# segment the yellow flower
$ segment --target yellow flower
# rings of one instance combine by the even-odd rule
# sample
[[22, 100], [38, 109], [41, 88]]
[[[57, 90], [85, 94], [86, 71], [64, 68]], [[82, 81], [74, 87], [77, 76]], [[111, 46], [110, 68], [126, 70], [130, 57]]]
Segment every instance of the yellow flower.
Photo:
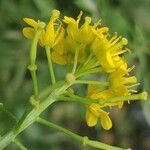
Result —
[[[93, 104], [95, 103], [91, 104], [87, 106], [86, 115], [86, 119], [87, 125], [91, 127], [96, 125], [99, 118], [101, 123], [101, 124], [104, 129], [108, 130], [112, 127], [112, 123], [108, 113], [103, 110], [102, 111], [103, 104], [102, 106], [98, 104]], [[89, 85], [88, 90], [88, 97], [92, 98], [90, 99], [95, 99], [101, 98], [103, 99], [108, 98], [112, 95], [108, 93], [107, 90], [103, 90], [95, 86], [91, 85]]]
[[[56, 21], [59, 17], [60, 16], [60, 12], [57, 10], [53, 10], [52, 13], [50, 20], [47, 26], [46, 25], [46, 29], [42, 32], [40, 37], [39, 42], [42, 47], [47, 46], [51, 47], [51, 48], [55, 46], [59, 41], [63, 39], [64, 35], [64, 30], [61, 24], [56, 28], [55, 25], [56, 27], [55, 23]], [[32, 39], [34, 35], [34, 33], [38, 26], [39, 20], [37, 23], [35, 20], [28, 18], [24, 18], [24, 20], [27, 24], [31, 26], [32, 27], [26, 27], [23, 29], [23, 33], [26, 38]]]
[[[105, 129], [109, 129], [112, 127], [112, 123], [107, 112], [101, 109], [108, 106], [110, 107], [114, 106], [118, 106], [120, 109], [123, 105], [123, 104], [122, 100], [118, 100], [117, 102], [107, 102], [107, 99], [112, 97], [119, 96], [126, 96], [131, 94], [134, 90], [131, 89], [135, 84], [137, 81], [135, 76], [131, 76], [131, 77], [121, 69], [118, 69], [109, 75], [108, 80], [110, 84], [108, 88], [106, 89], [102, 89], [94, 85], [89, 85], [88, 88], [88, 97], [92, 99], [103, 99], [101, 100], [105, 102], [104, 103], [100, 105], [101, 104], [94, 104], [94, 103], [87, 106], [86, 115], [86, 121], [89, 127], [94, 126], [97, 124], [97, 120], [100, 119], [101, 121], [102, 127]], [[128, 72], [129, 72], [133, 69], [129, 67]], [[106, 102], [105, 100], [106, 98]]]
[[112, 127], [112, 123], [110, 118], [107, 112], [103, 111], [98, 104], [92, 104], [88, 106], [87, 105], [86, 117], [87, 125], [91, 127], [95, 126], [97, 123], [98, 119], [100, 119], [101, 124], [104, 129], [108, 130]]
[[115, 35], [110, 39], [108, 41], [107, 36], [102, 36], [102, 34], [98, 34], [97, 32], [97, 37], [92, 44], [91, 48], [94, 53], [102, 66], [106, 72], [112, 72], [116, 69], [119, 68], [126, 72], [127, 72], [127, 64], [123, 58], [119, 55], [122, 54], [127, 51], [127, 49], [123, 47], [128, 43], [127, 39], [121, 37], [117, 37], [117, 35]]
[[52, 48], [61, 40], [63, 39], [64, 35], [64, 30], [61, 24], [57, 27], [57, 30], [56, 27], [55, 23], [58, 18], [59, 18], [60, 14], [61, 13], [57, 10], [53, 10], [52, 13], [50, 20], [47, 26], [46, 25], [46, 30], [42, 33], [41, 38], [41, 43], [39, 43], [43, 46], [48, 46]]
[[32, 27], [27, 27], [23, 28], [23, 32], [22, 30], [24, 36], [29, 39], [32, 39], [34, 35], [34, 34], [37, 29], [39, 25], [40, 21], [37, 21], [37, 22], [34, 20], [30, 18], [23, 18], [23, 19], [27, 24], [31, 26]]
[[85, 21], [84, 22], [80, 27], [79, 24], [82, 14], [82, 12], [81, 11], [76, 21], [74, 18], [73, 18], [65, 16], [64, 19], [64, 21], [67, 25], [66, 30], [67, 30], [66, 34], [68, 34], [54, 46], [54, 50], [52, 54], [52, 59], [55, 63], [60, 64], [69, 64], [74, 62], [74, 58], [76, 50], [79, 49], [79, 53], [78, 62], [80, 63], [84, 63], [84, 62], [91, 51], [90, 50], [90, 46], [91, 44], [97, 36], [96, 34], [103, 36], [104, 36], [104, 34], [108, 32], [108, 28], [107, 27], [103, 27], [98, 29], [99, 23], [99, 22], [96, 23], [92, 25], [90, 25], [91, 23], [91, 18], [89, 17], [85, 17]]
[[[110, 90], [112, 90], [115, 94], [116, 95], [120, 96], [121, 95], [125, 95], [123, 96], [129, 95], [133, 92], [136, 91], [131, 89], [135, 84], [136, 86], [137, 80], [135, 76], [130, 76], [126, 73], [120, 69], [117, 69], [117, 70], [110, 74], [108, 80], [110, 84]], [[128, 72], [131, 70], [129, 67]]]
[[[72, 64], [74, 62], [74, 58], [75, 52], [78, 46], [74, 40], [69, 36], [67, 36], [67, 37], [63, 39], [54, 46], [52, 54], [52, 58], [53, 62], [57, 63], [58, 64]], [[80, 58], [79, 56], [78, 61], [80, 63], [83, 63], [85, 61], [86, 55], [85, 47], [84, 45], [80, 45], [79, 48], [79, 54]]]
[[81, 27], [79, 27], [79, 23], [82, 15], [82, 13], [83, 15], [82, 10], [77, 18], [77, 20], [76, 20], [73, 18], [65, 16], [64, 19], [64, 21], [67, 25], [68, 23], [67, 30], [68, 36], [69, 36], [75, 41], [79, 44], [89, 44], [93, 40], [95, 36], [93, 32], [92, 33], [92, 29], [95, 27], [90, 25], [91, 21], [91, 18], [89, 17], [85, 17], [85, 21]]
[[76, 20], [73, 18], [65, 16], [63, 21], [67, 24], [68, 24], [67, 28], [67, 32], [70, 37], [74, 40], [77, 40], [79, 32], [79, 22], [83, 13], [82, 11], [81, 11], [77, 18], [77, 20]]

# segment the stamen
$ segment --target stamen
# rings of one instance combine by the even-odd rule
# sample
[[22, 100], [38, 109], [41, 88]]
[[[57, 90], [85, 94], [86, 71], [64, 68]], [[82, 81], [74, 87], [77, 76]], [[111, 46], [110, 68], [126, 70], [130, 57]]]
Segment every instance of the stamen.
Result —
[[131, 84], [129, 83], [133, 84], [131, 83], [136, 83], [137, 81], [136, 77], [134, 76], [130, 76], [132, 77], [124, 77], [123, 82], [123, 84]]
[[112, 38], [108, 41], [111, 43], [117, 38], [117, 34], [116, 32], [114, 36], [112, 36]]
[[137, 93], [137, 90], [129, 89], [128, 91], [132, 93]]
[[60, 11], [59, 11], [55, 9], [52, 11], [51, 20], [55, 20], [54, 21], [59, 18], [60, 14]]
[[99, 20], [95, 23], [94, 23], [93, 27], [94, 29], [99, 26], [101, 25], [101, 20]]
[[77, 22], [78, 24], [83, 14], [83, 10], [82, 12], [81, 10], [77, 18]]
[[[118, 38], [114, 39], [115, 40], [111, 42], [111, 45], [114, 45], [123, 37], [119, 36]], [[120, 43], [120, 42], [119, 41], [119, 43]]]
[[135, 84], [126, 86], [128, 87], [126, 88], [131, 88], [137, 86], [141, 85], [139, 84], [141, 83], [137, 83]]
[[135, 67], [135, 65], [134, 65], [128, 69], [128, 72], [131, 72]]
[[113, 54], [112, 55], [112, 56], [116, 56], [124, 53], [128, 51], [127, 50], [123, 50], [118, 52], [117, 52]]
[[85, 24], [88, 25], [91, 23], [91, 17], [85, 17]]
[[142, 92], [140, 95], [140, 99], [147, 100], [148, 94], [147, 92]]

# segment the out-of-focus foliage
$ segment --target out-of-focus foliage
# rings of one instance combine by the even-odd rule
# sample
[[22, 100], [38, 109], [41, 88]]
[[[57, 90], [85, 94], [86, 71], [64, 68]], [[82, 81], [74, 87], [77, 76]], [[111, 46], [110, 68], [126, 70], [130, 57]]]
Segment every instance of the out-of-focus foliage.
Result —
[[[129, 60], [131, 67], [134, 63], [137, 67], [134, 71], [141, 83], [140, 89], [144, 89], [150, 93], [150, 72], [149, 68], [150, 60], [150, 49], [149, 51], [150, 43], [150, 0], [54, 0], [0, 0], [0, 81], [0, 100], [8, 110], [12, 111], [14, 115], [18, 118], [21, 116], [28, 104], [28, 99], [32, 92], [32, 85], [30, 75], [26, 68], [28, 63], [28, 55], [30, 43], [22, 35], [21, 31], [24, 25], [22, 19], [24, 17], [29, 17], [48, 21], [51, 10], [55, 8], [60, 10], [64, 14], [74, 17], [78, 15], [79, 11], [83, 10], [86, 15], [92, 16], [95, 20], [102, 19], [102, 25], [110, 27], [110, 30], [128, 38], [129, 40], [129, 46], [133, 52], [127, 59]], [[150, 149], [150, 116], [149, 118], [150, 110], [150, 101], [144, 102], [136, 102], [121, 110], [112, 110], [111, 114], [113, 119], [114, 124], [113, 129], [109, 131], [105, 131], [99, 127], [93, 128], [87, 128], [84, 118], [84, 108], [78, 104], [68, 103], [70, 104], [63, 103], [59, 103], [53, 106], [42, 115], [65, 127], [82, 135], [87, 135], [92, 138], [100, 140], [106, 143], [124, 147], [130, 147], [134, 150], [146, 150]], [[37, 124], [34, 124], [21, 134], [18, 138], [31, 150], [71, 150], [79, 150], [83, 149], [87, 150], [91, 148], [79, 146], [80, 144], [73, 142], [62, 134], [48, 129]], [[48, 71], [44, 51], [39, 50], [38, 55], [39, 59], [37, 63], [39, 68], [38, 74], [40, 87], [43, 88], [47, 85], [48, 79]], [[12, 127], [15, 122], [1, 107], [0, 114], [0, 134], [3, 134]], [[58, 68], [55, 64], [55, 69], [58, 79], [62, 79], [64, 73], [63, 66]], [[16, 150], [17, 148], [13, 143], [6, 149], [11, 150]], [[79, 91], [81, 94], [85, 87], [81, 87]]]

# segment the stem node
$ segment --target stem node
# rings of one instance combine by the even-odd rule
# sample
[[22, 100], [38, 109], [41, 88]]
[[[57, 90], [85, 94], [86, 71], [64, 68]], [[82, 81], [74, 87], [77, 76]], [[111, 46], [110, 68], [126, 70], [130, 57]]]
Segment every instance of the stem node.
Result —
[[88, 140], [89, 140], [87, 136], [84, 136], [83, 139], [83, 146], [86, 146], [88, 144]]
[[30, 64], [32, 65], [28, 65], [28, 69], [31, 71], [36, 71], [37, 70], [37, 66], [34, 64]]

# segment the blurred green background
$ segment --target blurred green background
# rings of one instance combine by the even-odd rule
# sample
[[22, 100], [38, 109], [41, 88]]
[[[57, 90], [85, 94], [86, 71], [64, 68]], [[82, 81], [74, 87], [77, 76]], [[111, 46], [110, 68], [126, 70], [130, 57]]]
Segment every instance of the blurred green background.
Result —
[[[141, 84], [138, 88], [139, 91], [145, 90], [150, 93], [150, 49], [150, 1], [148, 0], [0, 0], [0, 102], [3, 103], [6, 108], [19, 118], [22, 114], [29, 103], [28, 99], [32, 92], [32, 85], [30, 75], [27, 69], [28, 61], [28, 57], [30, 42], [23, 37], [21, 31], [25, 25], [22, 19], [24, 17], [28, 17], [48, 21], [52, 9], [60, 9], [62, 16], [65, 15], [75, 17], [79, 14], [80, 10], [84, 10], [84, 15], [89, 15], [95, 20], [102, 19], [102, 23], [110, 28], [111, 32], [117, 32], [121, 35], [129, 39], [129, 47], [134, 52], [126, 56], [131, 67], [134, 63], [137, 66], [134, 72]], [[61, 102], [54, 105], [43, 113], [44, 117], [65, 127], [75, 132], [106, 143], [122, 147], [130, 147], [134, 150], [150, 150], [150, 102], [148, 101], [142, 102], [139, 101], [129, 104], [126, 104], [123, 109], [111, 109], [111, 115], [113, 122], [113, 127], [110, 131], [106, 131], [101, 128], [99, 124], [94, 128], [88, 128], [85, 122], [84, 113], [84, 107], [78, 104]], [[47, 128], [37, 124], [33, 124], [17, 138], [30, 150], [92, 150], [92, 148], [84, 147], [78, 143], [73, 141], [61, 133]], [[39, 69], [38, 73], [39, 83], [41, 88], [45, 88], [49, 79], [47, 66], [44, 51], [39, 51], [38, 58], [39, 56], [38, 65]], [[2, 135], [8, 131], [16, 122], [5, 111], [1, 109], [0, 114], [0, 134]], [[58, 79], [62, 79], [61, 74], [64, 74], [63, 67], [59, 67], [55, 64], [55, 69]], [[5, 149], [12, 150], [17, 150], [18, 148], [15, 144], [11, 144]], [[85, 89], [81, 87], [81, 92]]]

